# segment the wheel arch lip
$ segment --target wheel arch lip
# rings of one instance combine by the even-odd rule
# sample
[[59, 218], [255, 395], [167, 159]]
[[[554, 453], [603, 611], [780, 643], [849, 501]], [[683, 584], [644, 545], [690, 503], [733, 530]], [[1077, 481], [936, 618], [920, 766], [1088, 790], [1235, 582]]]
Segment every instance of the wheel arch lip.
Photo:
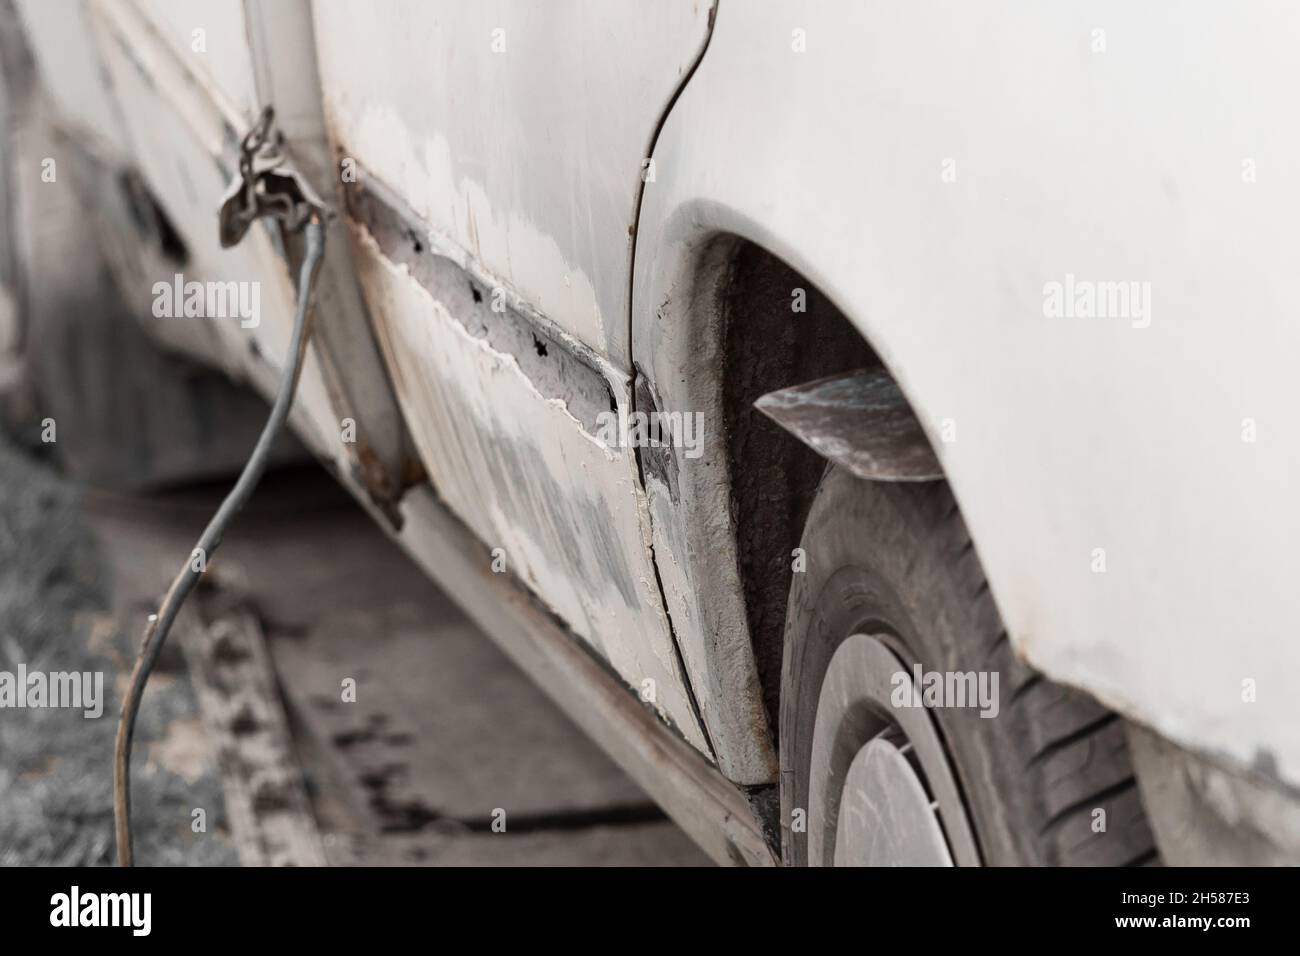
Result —
[[[640, 224], [632, 300], [632, 359], [639, 378], [648, 377], [662, 409], [703, 410], [708, 420], [722, 421], [717, 392], [721, 382], [720, 295], [725, 289], [731, 262], [747, 242], [770, 253], [803, 276], [847, 316], [882, 362], [910, 408], [916, 409], [885, 350], [858, 316], [862, 310], [851, 310], [804, 245], [776, 233], [751, 211], [716, 199], [697, 197], [680, 202], [662, 219], [655, 190], [648, 190]], [[769, 727], [763, 706], [736, 556], [736, 534], [730, 515], [721, 520], [709, 515], [726, 514], [726, 495], [719, 493], [719, 480], [730, 483], [729, 465], [724, 461], [704, 477], [682, 472], [678, 500], [655, 502], [654, 488], [649, 488], [656, 561], [673, 561], [676, 554], [708, 555], [708, 571], [687, 568], [682, 575], [705, 597], [693, 615], [673, 614], [674, 625], [682, 642], [684, 663], [724, 774], [737, 783], [752, 785], [777, 781], [778, 768], [772, 743], [776, 728]], [[696, 653], [691, 653], [691, 635], [678, 623], [687, 618], [708, 620], [713, 640], [696, 641]], [[914, 417], [930, 448], [942, 454], [940, 438], [922, 415]], [[665, 541], [676, 536], [676, 549]]]

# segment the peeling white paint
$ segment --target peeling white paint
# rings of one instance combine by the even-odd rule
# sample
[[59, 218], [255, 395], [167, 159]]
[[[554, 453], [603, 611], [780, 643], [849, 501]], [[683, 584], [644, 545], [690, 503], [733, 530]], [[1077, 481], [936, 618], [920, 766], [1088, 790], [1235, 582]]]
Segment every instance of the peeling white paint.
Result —
[[[445, 136], [429, 135], [419, 142], [414, 141], [409, 126], [391, 105], [369, 101], [356, 106], [327, 99], [327, 112], [342, 144], [359, 144], [355, 151], [397, 192], [424, 221], [441, 225], [462, 252], [457, 260], [488, 264], [491, 272], [502, 277], [507, 287], [537, 290], [529, 304], [547, 314], [572, 318], [567, 330], [582, 342], [597, 346], [605, 341], [605, 331], [593, 284], [582, 269], [567, 260], [555, 238], [500, 198], [494, 203], [483, 183], [456, 169]], [[553, 281], [555, 276], [567, 277], [558, 287]]]

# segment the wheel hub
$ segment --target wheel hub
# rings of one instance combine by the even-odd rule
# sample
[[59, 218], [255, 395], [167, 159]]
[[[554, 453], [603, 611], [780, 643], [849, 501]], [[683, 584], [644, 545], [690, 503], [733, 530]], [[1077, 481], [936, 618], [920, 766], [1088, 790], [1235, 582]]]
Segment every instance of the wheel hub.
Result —
[[879, 737], [868, 742], [855, 756], [840, 795], [834, 861], [835, 866], [952, 866], [953, 862], [939, 821], [921, 778], [910, 764], [904, 752], [887, 739]]
[[811, 865], [913, 866], [980, 865], [977, 845], [942, 739], [930, 713], [926, 709], [892, 707], [891, 698], [901, 680], [912, 685], [911, 670], [881, 636], [854, 634], [836, 649], [822, 684], [813, 734], [808, 815], [808, 860]]

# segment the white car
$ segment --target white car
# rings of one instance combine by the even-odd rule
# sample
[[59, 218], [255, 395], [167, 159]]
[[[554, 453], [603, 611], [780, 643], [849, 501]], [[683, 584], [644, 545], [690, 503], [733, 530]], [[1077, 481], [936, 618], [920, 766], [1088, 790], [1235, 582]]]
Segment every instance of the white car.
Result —
[[1300, 79], [1300, 9], [1271, 3], [766, 0], [14, 0], [59, 127], [49, 156], [24, 154], [15, 190], [40, 191], [43, 159], [99, 171], [87, 193], [122, 288], [151, 336], [271, 395], [284, 366], [302, 243], [285, 227], [260, 224], [224, 247], [217, 212], [239, 168], [241, 140], [272, 105], [284, 161], [330, 210], [311, 341], [291, 420], [295, 432], [403, 546], [718, 861], [752, 864], [1029, 864], [1268, 863], [1300, 861], [1300, 377], [1300, 175], [1300, 130], [1288, 106]]

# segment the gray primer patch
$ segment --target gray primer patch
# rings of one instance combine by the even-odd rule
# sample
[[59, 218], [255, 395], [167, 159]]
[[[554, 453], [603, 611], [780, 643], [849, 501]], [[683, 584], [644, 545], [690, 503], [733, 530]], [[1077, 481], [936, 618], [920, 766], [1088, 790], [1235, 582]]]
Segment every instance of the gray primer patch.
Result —
[[[540, 450], [528, 442], [499, 440], [491, 436], [491, 449], [498, 467], [489, 470], [498, 501], [508, 502], [511, 514], [516, 520], [537, 526], [544, 522], [547, 527], [538, 529], [546, 539], [556, 542], [564, 556], [577, 563], [582, 577], [589, 581], [607, 580], [612, 583], [626, 607], [639, 608], [643, 602], [636, 583], [611, 530], [615, 523], [605, 501], [580, 491], [564, 489], [545, 468], [530, 467], [541, 457]], [[593, 632], [590, 637], [600, 646], [600, 635]]]

